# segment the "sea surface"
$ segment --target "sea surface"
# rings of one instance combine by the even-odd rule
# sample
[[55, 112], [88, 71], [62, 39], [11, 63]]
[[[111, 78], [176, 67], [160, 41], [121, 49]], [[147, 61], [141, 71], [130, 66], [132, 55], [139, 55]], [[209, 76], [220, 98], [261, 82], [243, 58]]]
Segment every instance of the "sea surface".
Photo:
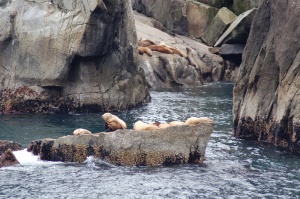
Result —
[[[118, 198], [175, 198], [271, 198], [300, 198], [300, 156], [284, 152], [271, 145], [237, 139], [233, 137], [232, 128], [232, 93], [233, 85], [228, 83], [214, 83], [195, 89], [178, 89], [155, 91], [151, 91], [152, 101], [147, 105], [119, 113], [114, 113], [124, 120], [131, 129], [134, 122], [140, 119], [145, 122], [183, 120], [193, 116], [199, 117], [204, 116], [213, 118], [216, 124], [206, 151], [206, 162], [201, 165], [184, 165], [145, 167], [114, 166], [90, 156], [84, 163], [66, 163], [41, 161], [38, 157], [32, 155], [25, 150], [14, 152], [21, 163], [19, 166], [3, 168], [0, 169], [0, 198], [73, 198], [105, 198], [109, 199]], [[100, 116], [104, 113], [92, 114], [44, 115], [0, 115], [0, 140], [11, 140], [21, 143], [25, 149], [32, 140], [43, 138], [56, 138], [66, 135], [70, 135], [77, 128], [85, 128], [95, 132], [104, 131], [104, 123]]]

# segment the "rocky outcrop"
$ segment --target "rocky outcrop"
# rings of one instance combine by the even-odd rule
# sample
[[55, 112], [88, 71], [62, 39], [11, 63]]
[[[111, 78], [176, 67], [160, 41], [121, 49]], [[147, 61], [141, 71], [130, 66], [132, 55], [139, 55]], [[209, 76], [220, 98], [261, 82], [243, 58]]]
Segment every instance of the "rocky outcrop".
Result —
[[234, 121], [234, 134], [236, 137], [257, 139], [261, 141], [272, 143], [276, 145], [295, 152], [300, 152], [300, 74], [299, 70], [300, 66], [300, 44], [298, 41], [300, 34], [300, 28], [298, 20], [300, 16], [299, 8], [300, 6], [300, 1], [289, 1], [273, 0], [264, 2], [258, 10], [253, 22], [249, 38], [244, 52], [242, 64], [240, 67], [238, 78], [234, 88], [234, 105], [233, 109]]
[[224, 7], [219, 10], [217, 14], [213, 20], [205, 30], [202, 36], [201, 37], [209, 46], [213, 46], [217, 40], [223, 33], [228, 27], [236, 18], [237, 16], [233, 13], [227, 8]]
[[12, 152], [12, 150], [10, 149], [6, 150], [0, 157], [0, 168], [2, 167], [6, 167], [20, 164], [18, 160], [16, 158]]
[[[139, 55], [140, 63], [145, 72], [147, 82], [150, 88], [154, 89], [180, 87], [199, 87], [205, 82], [224, 80], [224, 72], [227, 64], [220, 56], [210, 53], [207, 46], [197, 41], [178, 35], [172, 36], [154, 27], [154, 25], [151, 20], [147, 17], [136, 12], [135, 17], [138, 38], [149, 39], [158, 44], [162, 42], [169, 46], [175, 47], [186, 53], [187, 53], [186, 47], [191, 48], [191, 53], [197, 65], [196, 67], [190, 64], [187, 58], [174, 54], [169, 54], [153, 51], [153, 55], [151, 57], [147, 54]], [[232, 78], [230, 77], [225, 79], [228, 80]]]
[[262, 3], [265, 0], [233, 0], [232, 4], [232, 8], [234, 12], [238, 15], [248, 10], [250, 10], [254, 8], [258, 8]]
[[22, 149], [22, 145], [18, 143], [12, 141], [4, 140], [0, 140], [0, 156], [6, 151], [9, 149], [11, 149], [13, 151], [21, 150]]
[[0, 78], [0, 112], [58, 112], [114, 110], [125, 109], [149, 101], [149, 95], [143, 72], [138, 66], [137, 49], [137, 40], [131, 6], [129, 1], [99, 1], [95, 0], [87, 1], [24, 1], [20, 0], [6, 1], [0, 5], [4, 7], [0, 11], [0, 65], [1, 69]]
[[218, 39], [215, 43], [214, 46], [220, 46], [223, 44], [246, 44], [250, 30], [253, 18], [255, 15], [257, 9], [255, 8], [250, 10], [249, 10], [239, 15], [230, 25], [222, 35]]
[[170, 164], [195, 163], [202, 163], [205, 157], [205, 153], [206, 147], [213, 129], [214, 123], [203, 123], [196, 125], [191, 125], [175, 126], [157, 130], [139, 130], [139, 131], [123, 129], [107, 133], [99, 133], [91, 135], [71, 136], [66, 136], [55, 139], [51, 139], [35, 140], [28, 146], [27, 150], [35, 154], [39, 154], [41, 159], [44, 160], [70, 162], [81, 162], [85, 161], [87, 157], [92, 155], [112, 164], [119, 165], [142, 165], [149, 166], [153, 165]]

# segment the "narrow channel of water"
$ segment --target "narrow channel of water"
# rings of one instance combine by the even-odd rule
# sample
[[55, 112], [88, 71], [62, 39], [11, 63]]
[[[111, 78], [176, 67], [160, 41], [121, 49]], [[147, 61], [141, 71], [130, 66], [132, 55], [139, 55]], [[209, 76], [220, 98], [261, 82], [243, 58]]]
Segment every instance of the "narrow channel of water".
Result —
[[[232, 135], [232, 84], [217, 83], [208, 85], [195, 89], [187, 89], [151, 91], [152, 102], [145, 106], [115, 114], [124, 119], [130, 128], [134, 122], [141, 118], [144, 122], [182, 120], [192, 116], [205, 116], [213, 118], [216, 123], [215, 130], [208, 145], [206, 155], [206, 162], [202, 165], [186, 165], [147, 167], [117, 167], [90, 157], [83, 164], [71, 163], [43, 162], [25, 151], [14, 152], [22, 164], [16, 167], [0, 168], [0, 198], [149, 198], [296, 198], [300, 197], [300, 157], [280, 151], [274, 147], [256, 142], [235, 139]], [[32, 140], [42, 138], [55, 138], [71, 134], [75, 128], [85, 128], [97, 133], [104, 130], [103, 121], [100, 114], [58, 115], [0, 115], [0, 140], [13, 140], [22, 144], [25, 148]]]

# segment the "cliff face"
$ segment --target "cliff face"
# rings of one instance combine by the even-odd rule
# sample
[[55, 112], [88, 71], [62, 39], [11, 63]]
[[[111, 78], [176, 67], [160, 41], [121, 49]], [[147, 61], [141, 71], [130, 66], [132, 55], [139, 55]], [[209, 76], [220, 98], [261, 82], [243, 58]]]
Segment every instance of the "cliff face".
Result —
[[46, 112], [50, 109], [57, 111], [84, 111], [115, 110], [124, 109], [148, 101], [149, 96], [144, 75], [138, 66], [137, 49], [137, 40], [131, 5], [128, 1], [115, 0], [93, 1], [60, 1], [56, 0], [42, 1], [37, 0], [29, 1], [14, 0], [1, 3], [0, 16], [0, 64], [1, 68], [0, 79], [0, 112], [23, 111]]
[[300, 28], [298, 20], [300, 16], [299, 8], [300, 6], [300, 1], [289, 1], [274, 0], [270, 1], [264, 1], [262, 5], [259, 9], [254, 19], [243, 57], [243, 61], [240, 67], [239, 74], [234, 89], [234, 105], [233, 109], [234, 121], [234, 131], [236, 137], [252, 137], [257, 138], [262, 141], [270, 142], [293, 151], [300, 151], [300, 65], [300, 45], [299, 41], [300, 33]]

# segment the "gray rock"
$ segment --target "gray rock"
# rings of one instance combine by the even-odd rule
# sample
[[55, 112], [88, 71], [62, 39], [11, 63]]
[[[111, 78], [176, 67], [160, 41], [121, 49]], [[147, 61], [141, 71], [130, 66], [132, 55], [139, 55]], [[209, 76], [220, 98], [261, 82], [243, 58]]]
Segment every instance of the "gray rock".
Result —
[[6, 140], [0, 140], [0, 156], [6, 151], [9, 149], [11, 149], [13, 151], [21, 150], [22, 149], [22, 145], [18, 143], [12, 141]]
[[300, 14], [299, 10], [300, 2], [296, 1], [289, 3], [279, 0], [263, 1], [254, 18], [250, 34], [245, 49], [242, 62], [234, 89], [234, 104], [233, 111], [235, 136], [243, 138], [251, 137], [266, 142], [273, 143], [276, 145], [295, 152], [300, 152], [300, 75], [299, 71], [300, 57], [299, 51], [300, 47], [299, 39], [300, 35], [299, 20]]
[[250, 10], [254, 8], [258, 8], [262, 3], [265, 0], [233, 0], [232, 9], [234, 10], [235, 14], [239, 15], [244, 12], [248, 10]]
[[[126, 109], [149, 101], [149, 95], [144, 75], [138, 64], [137, 39], [132, 10], [130, 2], [118, 0], [113, 2], [92, 0], [88, 1], [27, 1], [17, 0], [12, 2], [8, 2], [4, 8], [0, 10], [0, 65], [1, 69], [0, 78], [0, 112], [19, 112], [24, 110], [34, 112], [48, 112], [52, 110], [60, 112], [114, 110]], [[23, 99], [23, 95], [34, 95], [37, 97], [29, 101]], [[40, 95], [35, 94], [42, 90]]]
[[225, 59], [228, 60], [230, 60], [239, 65], [241, 65], [240, 64], [242, 60], [242, 56], [245, 46], [245, 44], [223, 44], [220, 49], [219, 54], [221, 56]]
[[207, 4], [208, 5], [218, 8], [227, 7], [231, 7], [233, 2], [232, 1], [234, 0], [196, 0], [196, 1]]
[[191, 125], [175, 126], [157, 130], [145, 130], [137, 131], [124, 129], [106, 133], [99, 133], [91, 135], [71, 136], [66, 136], [56, 139], [34, 140], [28, 147], [28, 151], [31, 151], [35, 154], [40, 154], [42, 160], [70, 162], [84, 162], [88, 156], [92, 155], [112, 164], [119, 165], [143, 165], [148, 166], [166, 164], [199, 163], [202, 163], [205, 157], [205, 153], [206, 147], [213, 129], [214, 123], [203, 123], [198, 125]]
[[241, 14], [232, 22], [228, 28], [217, 41], [214, 45], [215, 46], [220, 46], [223, 44], [245, 44], [247, 41], [251, 26], [253, 18], [255, 15], [257, 9], [253, 9], [249, 10]]
[[217, 13], [218, 13], [218, 9], [215, 8], [205, 4], [194, 1], [188, 1], [187, 4], [186, 14], [188, 23], [188, 35], [194, 38], [200, 38], [206, 29], [213, 20]]
[[223, 33], [228, 27], [236, 18], [236, 15], [227, 8], [224, 7], [220, 9], [215, 17], [208, 27], [205, 30], [201, 38], [205, 41], [208, 45], [213, 46], [217, 40]]
[[5, 151], [0, 157], [0, 168], [2, 167], [6, 167], [15, 165], [20, 164], [19, 162], [14, 155], [11, 150], [12, 149], [9, 149]]

